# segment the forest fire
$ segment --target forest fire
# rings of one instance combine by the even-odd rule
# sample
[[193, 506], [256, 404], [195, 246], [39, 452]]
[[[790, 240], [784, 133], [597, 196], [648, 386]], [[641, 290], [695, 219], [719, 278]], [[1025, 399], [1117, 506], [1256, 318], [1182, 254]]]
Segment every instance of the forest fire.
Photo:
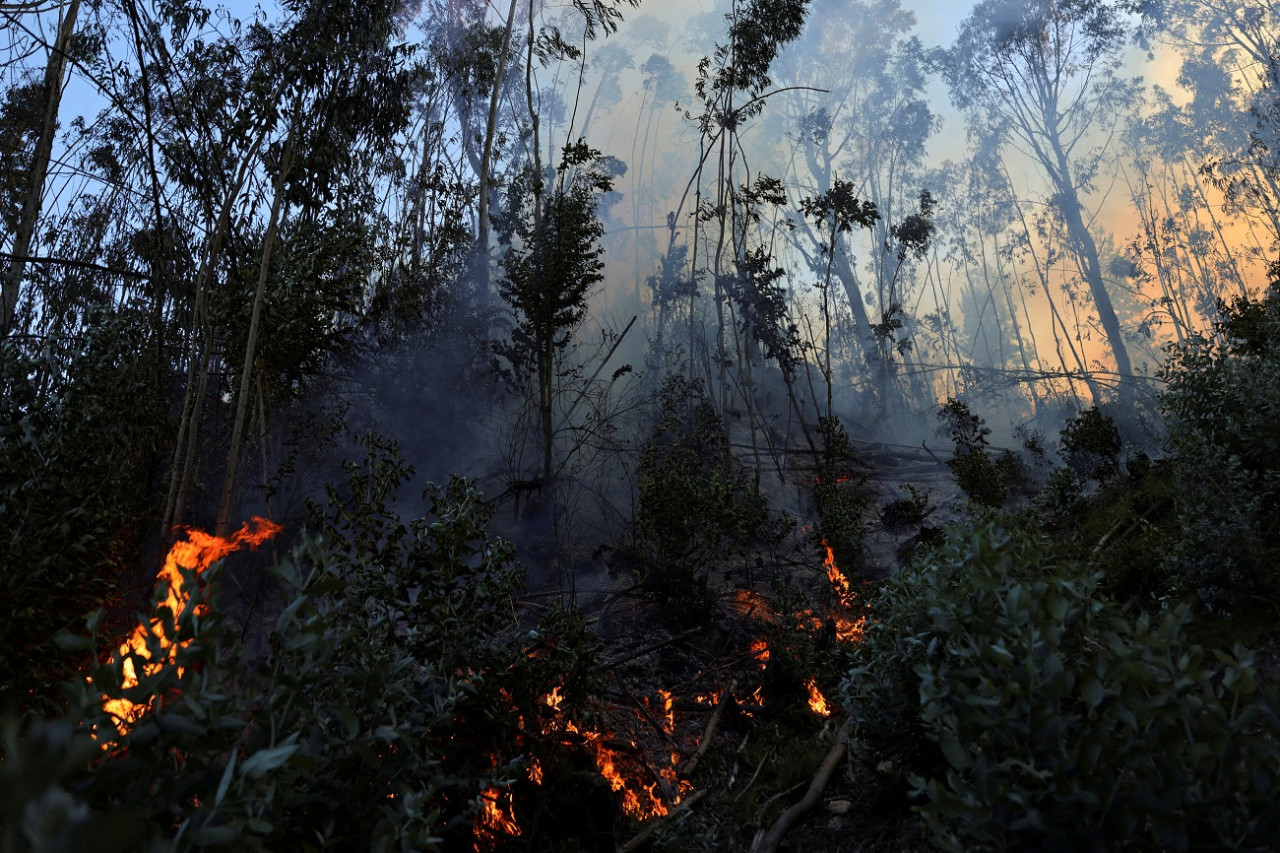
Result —
[[816, 684], [816, 679], [812, 676], [806, 681], [806, 686], [808, 693], [808, 705], [813, 712], [819, 715], [826, 717], [831, 716], [832, 709]]
[[[566, 716], [563, 707], [565, 699], [558, 686], [540, 700], [554, 713], [542, 726], [542, 734], [558, 738], [562, 746], [583, 748], [590, 754], [601, 776], [608, 784], [611, 791], [620, 796], [623, 811], [632, 818], [643, 821], [668, 814], [671, 806], [678, 803], [691, 786], [679, 779], [677, 768], [680, 761], [679, 753], [672, 750], [668, 766], [646, 770], [622, 743], [616, 744], [612, 733], [584, 727]], [[523, 833], [515, 818], [510, 792], [491, 788], [482, 793], [481, 814], [476, 823], [475, 850], [488, 849], [496, 839], [516, 837]], [[674, 698], [669, 691], [658, 691], [657, 707], [662, 715], [661, 728], [670, 735], [675, 727]], [[528, 766], [528, 780], [541, 787], [545, 779], [542, 763], [534, 757]], [[644, 782], [643, 777], [647, 773], [653, 781]]]
[[[124, 657], [122, 687], [127, 690], [138, 685], [139, 679], [134, 660], [144, 659], [144, 673], [152, 673], [175, 662], [177, 653], [185, 644], [165, 636], [165, 622], [157, 613], [164, 607], [175, 617], [187, 606], [192, 592], [185, 588], [181, 569], [186, 569], [201, 573], [229, 554], [247, 547], [254, 549], [278, 533], [283, 527], [264, 518], [255, 517], [230, 537], [218, 537], [193, 528], [185, 528], [187, 540], [173, 543], [157, 576], [157, 599], [163, 591], [164, 598], [156, 604], [157, 615], [137, 625], [128, 640], [120, 646], [117, 654]], [[151, 706], [151, 700], [141, 703], [122, 698], [110, 699], [104, 697], [102, 707], [115, 718], [118, 730], [123, 734]], [[156, 637], [163, 656], [153, 660], [148, 645], [149, 637]]]
[[849, 580], [839, 568], [836, 562], [833, 548], [824, 539], [821, 544], [825, 550], [825, 556], [823, 564], [835, 593], [843, 603], [852, 595]]
[[824, 538], [821, 543], [825, 551], [823, 565], [840, 606], [832, 611], [831, 617], [835, 624], [837, 639], [842, 642], [859, 642], [862, 638], [865, 626], [865, 615], [855, 619], [843, 612], [852, 608], [856, 596], [847, 577], [836, 563], [834, 550]]
[[485, 788], [481, 795], [481, 811], [476, 823], [476, 835], [475, 850], [479, 851], [495, 845], [500, 839], [518, 837], [524, 832], [515, 820], [512, 811], [511, 795], [509, 791], [495, 787]]
[[770, 651], [766, 642], [762, 637], [752, 640], [750, 648], [752, 657], [759, 662], [762, 668], [766, 665], [770, 659]]

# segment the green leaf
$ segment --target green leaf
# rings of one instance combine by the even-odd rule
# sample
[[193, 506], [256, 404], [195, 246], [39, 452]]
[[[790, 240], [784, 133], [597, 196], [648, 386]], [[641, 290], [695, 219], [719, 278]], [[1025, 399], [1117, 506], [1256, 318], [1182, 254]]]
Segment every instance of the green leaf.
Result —
[[91, 651], [96, 650], [96, 645], [92, 638], [73, 634], [64, 629], [57, 632], [53, 638], [58, 647], [68, 652]]
[[1081, 695], [1091, 709], [1096, 708], [1103, 700], [1105, 693], [1101, 683], [1097, 678], [1090, 678], [1084, 682], [1081, 688]]
[[231, 752], [229, 761], [222, 775], [215, 795], [214, 802], [215, 807], [220, 806], [224, 799], [231, 782], [237, 758], [237, 751], [233, 749]]
[[[241, 774], [253, 779], [259, 778], [263, 775], [283, 765], [300, 747], [298, 743], [288, 742], [278, 746], [258, 751], [245, 761], [241, 769]], [[289, 737], [291, 741], [297, 738], [296, 734]]]
[[939, 736], [939, 745], [944, 755], [952, 766], [960, 770], [967, 770], [972, 764], [972, 760], [966, 749], [960, 743], [955, 733], [947, 729], [943, 729]]

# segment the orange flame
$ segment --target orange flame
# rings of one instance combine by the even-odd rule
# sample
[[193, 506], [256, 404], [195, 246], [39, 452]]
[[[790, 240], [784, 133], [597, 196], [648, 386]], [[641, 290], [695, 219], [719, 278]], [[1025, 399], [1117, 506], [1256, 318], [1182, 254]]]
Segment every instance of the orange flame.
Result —
[[673, 733], [675, 725], [673, 702], [673, 698], [670, 691], [659, 689], [658, 693], [663, 703], [664, 719], [666, 732], [669, 734]]
[[[164, 599], [156, 608], [167, 608], [174, 617], [185, 608], [191, 598], [191, 591], [185, 588], [181, 572], [183, 568], [201, 573], [229, 554], [246, 547], [255, 548], [278, 533], [283, 527], [264, 518], [255, 517], [230, 537], [217, 537], [196, 529], [185, 528], [187, 540], [177, 542], [171, 547], [157, 576], [156, 591], [163, 591]], [[178, 650], [185, 645], [165, 636], [164, 621], [156, 615], [148, 622], [140, 623], [127, 641], [119, 647], [118, 654], [125, 658], [122, 669], [122, 688], [127, 689], [137, 686], [139, 681], [134, 661], [135, 657], [148, 662], [143, 667], [144, 674], [150, 674], [174, 663]], [[118, 730], [123, 734], [151, 705], [151, 701], [136, 703], [125, 698], [111, 699], [103, 697], [103, 709], [115, 717]], [[162, 651], [161, 659], [152, 659], [148, 644], [148, 636], [156, 637]]]
[[770, 652], [768, 648], [767, 643], [763, 638], [757, 638], [751, 642], [751, 649], [752, 657], [759, 661], [762, 667], [770, 660]]
[[838, 640], [842, 642], [854, 643], [862, 640], [864, 635], [866, 620], [865, 616], [854, 619], [838, 613], [833, 616], [836, 626], [836, 635]]
[[820, 715], [826, 717], [832, 715], [832, 710], [824, 696], [817, 687], [815, 678], [811, 676], [806, 682], [806, 686], [809, 695], [808, 704], [811, 710]]
[[507, 790], [491, 787], [484, 790], [481, 795], [481, 812], [476, 824], [476, 840], [474, 846], [477, 853], [486, 847], [493, 848], [500, 839], [518, 837], [523, 831], [512, 815], [511, 793]]
[[823, 538], [822, 545], [826, 552], [823, 564], [836, 595], [843, 601], [848, 599], [851, 593], [850, 582], [836, 564], [833, 548]]
[[[623, 751], [607, 745], [603, 741], [612, 735], [605, 732], [581, 729], [573, 720], [559, 716], [544, 725], [544, 735], [559, 731], [578, 736], [580, 744], [590, 752], [602, 777], [608, 782], [612, 791], [621, 794], [623, 810], [631, 817], [640, 820], [666, 815], [670, 809], [658, 792], [659, 783], [655, 781], [646, 785], [634, 778], [635, 760]], [[656, 771], [663, 780], [673, 784], [674, 790], [682, 793], [686, 785], [679, 783], [675, 767], [678, 763], [678, 754], [673, 753], [672, 767]], [[670, 730], [674, 730], [673, 698], [668, 691], [660, 691], [666, 724]], [[563, 698], [557, 686], [541, 700], [560, 715]], [[542, 770], [535, 760], [530, 767], [530, 779], [538, 784], [542, 783]], [[678, 793], [673, 799], [673, 804], [680, 801]]]

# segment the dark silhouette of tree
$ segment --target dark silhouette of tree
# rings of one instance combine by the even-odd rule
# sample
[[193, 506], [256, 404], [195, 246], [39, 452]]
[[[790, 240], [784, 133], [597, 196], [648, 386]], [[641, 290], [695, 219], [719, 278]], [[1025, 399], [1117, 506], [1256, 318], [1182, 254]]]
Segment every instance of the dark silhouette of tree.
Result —
[[541, 445], [541, 478], [544, 486], [550, 485], [554, 472], [554, 402], [557, 389], [557, 358], [571, 343], [574, 333], [586, 318], [588, 297], [603, 278], [603, 249], [598, 245], [604, 231], [597, 216], [598, 197], [612, 188], [613, 175], [599, 153], [580, 142], [565, 147], [557, 184], [550, 193], [537, 193], [532, 169], [527, 169], [507, 190], [509, 208], [499, 219], [499, 239], [507, 247], [502, 261], [506, 279], [499, 285], [501, 294], [517, 315], [510, 342], [498, 348], [517, 376], [530, 382], [535, 390]]

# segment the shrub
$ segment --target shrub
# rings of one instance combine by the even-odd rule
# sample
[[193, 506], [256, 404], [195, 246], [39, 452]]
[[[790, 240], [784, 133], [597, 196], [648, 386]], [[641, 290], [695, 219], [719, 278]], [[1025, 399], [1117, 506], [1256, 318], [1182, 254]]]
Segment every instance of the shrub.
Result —
[[0, 600], [7, 604], [0, 632], [0, 703], [20, 700], [28, 710], [56, 697], [56, 685], [66, 674], [52, 639], [59, 630], [73, 629], [102, 602], [118, 595], [142, 549], [142, 531], [159, 521], [154, 488], [171, 425], [163, 392], [157, 381], [156, 346], [142, 316], [104, 313], [91, 316], [80, 336], [49, 340], [37, 353], [14, 339], [0, 339]]
[[1144, 615], [1129, 620], [1097, 591], [1098, 578], [1074, 564], [1060, 562], [1044, 539], [984, 520], [969, 532], [957, 533], [917, 568], [887, 583], [865, 641], [853, 650], [855, 665], [843, 683], [844, 699], [854, 718], [854, 751], [870, 765], [887, 769], [907, 783], [935, 843], [947, 850], [1060, 849], [1236, 849], [1267, 846], [1280, 825], [1270, 802], [1280, 791], [1280, 726], [1275, 695], [1259, 689], [1252, 654], [1241, 648], [1211, 654], [1185, 640], [1189, 611], [1181, 606], [1155, 621]]
[[985, 506], [1000, 508], [1009, 496], [1011, 490], [1023, 477], [1023, 467], [1019, 459], [1008, 450], [993, 459], [986, 436], [991, 433], [980, 417], [971, 413], [966, 404], [949, 397], [947, 402], [939, 412], [940, 430], [956, 444], [955, 454], [947, 463], [956, 479], [957, 485], [974, 501]]
[[837, 418], [819, 417], [819, 429], [824, 445], [813, 490], [818, 522], [814, 535], [815, 546], [830, 546], [836, 564], [849, 579], [861, 576], [864, 562], [863, 539], [865, 532], [864, 515], [870, 502], [865, 475], [855, 463], [856, 457], [844, 425]]
[[[324, 540], [308, 536], [274, 572], [285, 592], [267, 657], [255, 660], [240, 644], [240, 630], [223, 622], [215, 597], [219, 567], [186, 579], [196, 594], [180, 614], [161, 611], [163, 635], [187, 641], [174, 666], [142, 674], [136, 687], [121, 689], [123, 659], [89, 667], [92, 684], [80, 679], [67, 685], [69, 708], [60, 721], [33, 724], [22, 732], [10, 721], [0, 762], [0, 809], [8, 851], [86, 849], [83, 839], [94, 838], [93, 849], [378, 850], [458, 849], [492, 841], [474, 828], [483, 790], [517, 785], [531, 759], [541, 759], [548, 782], [570, 790], [577, 781], [558, 742], [545, 743], [539, 721], [553, 711], [544, 700], [556, 688], [562, 698], [558, 711], [589, 721], [589, 699], [599, 692], [598, 643], [578, 615], [555, 612], [530, 625], [512, 610], [522, 577], [509, 545], [483, 535], [490, 508], [470, 484], [460, 480], [426, 490], [427, 516], [402, 525], [393, 507], [375, 508], [377, 495], [402, 470], [390, 446], [370, 440], [372, 462], [352, 469], [361, 498], [331, 507], [327, 515], [385, 535], [371, 546], [339, 539], [332, 523]], [[152, 705], [121, 735], [102, 704], [104, 695]], [[109, 645], [106, 639], [62, 636], [63, 646], [89, 651]], [[540, 800], [531, 796], [521, 806], [534, 815]]]
[[671, 376], [663, 386], [658, 417], [638, 467], [638, 495], [633, 519], [634, 549], [650, 586], [669, 607], [669, 615], [677, 622], [702, 622], [709, 614], [710, 601], [706, 587], [708, 566], [745, 553], [752, 541], [775, 541], [780, 535], [782, 523], [771, 520], [766, 501], [732, 454], [727, 436], [716, 411], [699, 382]]
[[1274, 556], [1280, 545], [1280, 527], [1275, 521], [1280, 513], [1280, 433], [1275, 426], [1280, 413], [1280, 264], [1272, 267], [1273, 284], [1260, 299], [1240, 298], [1230, 305], [1220, 304], [1220, 318], [1211, 334], [1172, 349], [1161, 374], [1168, 384], [1160, 402], [1169, 420], [1171, 460], [1178, 480], [1179, 512], [1184, 534], [1169, 555], [1172, 568], [1212, 611], [1224, 612], [1259, 603], [1272, 608], [1280, 589], [1280, 566]]
[[1084, 480], [1104, 482], [1114, 477], [1119, 471], [1119, 459], [1122, 446], [1121, 438], [1113, 420], [1095, 407], [1090, 407], [1069, 420], [1060, 433], [1059, 449], [1066, 464], [1075, 474]]

